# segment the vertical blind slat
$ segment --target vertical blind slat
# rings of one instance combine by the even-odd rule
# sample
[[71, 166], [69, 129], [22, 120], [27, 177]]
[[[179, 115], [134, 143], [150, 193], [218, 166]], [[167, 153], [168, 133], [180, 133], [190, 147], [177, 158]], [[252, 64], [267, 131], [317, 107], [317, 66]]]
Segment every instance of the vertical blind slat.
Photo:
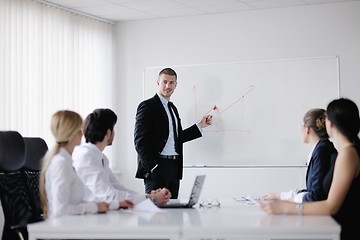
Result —
[[78, 112], [84, 117], [99, 106], [113, 108], [114, 104], [108, 90], [114, 83], [112, 56], [105, 53], [114, 53], [112, 43], [113, 25], [74, 14], [66, 11], [27, 0], [0, 0], [0, 111], [0, 130], [17, 130], [24, 136], [39, 136], [45, 139], [50, 146], [54, 143], [49, 128], [50, 116], [59, 109], [70, 109]]

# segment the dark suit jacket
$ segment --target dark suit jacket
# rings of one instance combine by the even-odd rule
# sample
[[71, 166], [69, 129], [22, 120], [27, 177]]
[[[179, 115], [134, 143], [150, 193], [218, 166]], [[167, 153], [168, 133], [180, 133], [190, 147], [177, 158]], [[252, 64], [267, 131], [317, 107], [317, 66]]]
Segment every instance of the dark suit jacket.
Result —
[[333, 143], [326, 139], [327, 140], [320, 140], [315, 147], [313, 151], [309, 165], [307, 171], [306, 180], [307, 194], [304, 194], [303, 201], [316, 201], [328, 199], [327, 198], [330, 187], [332, 179], [332, 174], [335, 162], [334, 159], [336, 158], [337, 152], [334, 147]]
[[[158, 164], [159, 156], [165, 146], [169, 133], [169, 120], [163, 105], [158, 95], [156, 93], [155, 96], [140, 103], [137, 110], [134, 137], [135, 148], [138, 154], [138, 166], [136, 174], [136, 178], [140, 178], [144, 179], [155, 165]], [[198, 138], [202, 136], [201, 132], [195, 124], [188, 128], [183, 130], [181, 125], [181, 121], [177, 110], [175, 106], [174, 112], [177, 119], [179, 144], [179, 157], [180, 163], [177, 175], [182, 180], [183, 160], [183, 143]]]

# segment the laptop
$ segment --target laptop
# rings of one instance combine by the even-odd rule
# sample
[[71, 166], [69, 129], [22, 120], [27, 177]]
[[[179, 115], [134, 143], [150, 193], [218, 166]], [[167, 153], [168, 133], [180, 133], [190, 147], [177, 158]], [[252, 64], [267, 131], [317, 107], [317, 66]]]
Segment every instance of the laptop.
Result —
[[158, 205], [159, 208], [192, 208], [199, 200], [199, 199], [203, 185], [205, 179], [205, 175], [198, 175], [200, 176], [196, 176], [194, 184], [192, 188], [192, 189], [189, 200], [188, 202], [181, 202], [177, 199], [170, 199], [168, 203], [164, 205]]

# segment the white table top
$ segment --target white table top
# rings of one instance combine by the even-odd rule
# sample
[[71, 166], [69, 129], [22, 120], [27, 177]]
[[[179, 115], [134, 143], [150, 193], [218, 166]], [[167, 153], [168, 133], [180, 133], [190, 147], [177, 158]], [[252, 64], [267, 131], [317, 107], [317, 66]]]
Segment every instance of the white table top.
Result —
[[31, 236], [50, 236], [65, 233], [70, 237], [74, 235], [81, 234], [88, 236], [103, 238], [106, 234], [110, 237], [119, 236], [151, 235], [164, 236], [175, 236], [179, 235], [200, 236], [217, 234], [221, 233], [230, 236], [235, 236], [239, 234], [261, 234], [265, 235], [274, 234], [278, 235], [295, 234], [319, 235], [324, 234], [339, 236], [340, 230], [340, 226], [329, 216], [266, 215], [259, 207], [233, 203], [218, 207], [206, 208], [180, 209], [167, 209], [162, 212], [155, 213], [147, 212], [138, 212], [125, 210], [115, 211], [111, 211], [105, 214], [66, 216], [57, 219], [53, 219], [38, 223], [31, 224], [27, 227]]

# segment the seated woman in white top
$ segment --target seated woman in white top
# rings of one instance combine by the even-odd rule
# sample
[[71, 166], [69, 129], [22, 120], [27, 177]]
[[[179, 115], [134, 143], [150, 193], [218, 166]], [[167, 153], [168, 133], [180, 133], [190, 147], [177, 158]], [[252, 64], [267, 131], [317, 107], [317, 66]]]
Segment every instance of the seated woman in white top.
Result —
[[74, 112], [65, 110], [56, 112], [52, 117], [51, 124], [51, 129], [56, 141], [55, 145], [46, 155], [43, 164], [40, 179], [40, 189], [41, 201], [45, 217], [52, 218], [64, 215], [71, 215], [91, 213], [105, 213], [108, 209], [108, 204], [104, 202], [85, 202], [83, 199], [85, 187], [76, 174], [72, 166], [72, 160], [71, 155], [75, 146], [80, 144], [82, 135], [81, 126], [82, 128], [82, 119], [80, 115]]

